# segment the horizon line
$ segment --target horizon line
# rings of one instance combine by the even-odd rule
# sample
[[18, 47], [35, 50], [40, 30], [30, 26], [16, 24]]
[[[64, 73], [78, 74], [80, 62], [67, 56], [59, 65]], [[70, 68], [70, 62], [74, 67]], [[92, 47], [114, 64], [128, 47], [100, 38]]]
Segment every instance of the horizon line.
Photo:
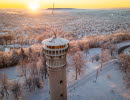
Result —
[[[117, 7], [107, 8], [109, 7], [105, 8], [70, 8], [66, 7], [62, 8], [61, 7], [57, 7], [55, 8], [54, 9], [126, 9], [130, 9], [130, 7]], [[1, 9], [29, 9], [27, 8], [16, 8], [18, 7], [14, 8], [10, 7], [12, 8], [0, 8]], [[41, 9], [53, 9], [53, 8], [51, 7], [47, 8], [38, 8]]]

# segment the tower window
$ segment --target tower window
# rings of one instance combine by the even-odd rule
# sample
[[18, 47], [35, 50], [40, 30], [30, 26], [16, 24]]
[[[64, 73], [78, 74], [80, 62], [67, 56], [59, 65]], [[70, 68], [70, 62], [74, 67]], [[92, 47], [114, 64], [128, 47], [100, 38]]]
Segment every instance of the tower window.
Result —
[[55, 51], [53, 51], [53, 54], [55, 54]]
[[60, 94], [60, 97], [63, 97], [63, 94]]
[[61, 85], [63, 82], [63, 80], [61, 80], [60, 83]]
[[56, 51], [56, 54], [58, 54], [58, 51]]

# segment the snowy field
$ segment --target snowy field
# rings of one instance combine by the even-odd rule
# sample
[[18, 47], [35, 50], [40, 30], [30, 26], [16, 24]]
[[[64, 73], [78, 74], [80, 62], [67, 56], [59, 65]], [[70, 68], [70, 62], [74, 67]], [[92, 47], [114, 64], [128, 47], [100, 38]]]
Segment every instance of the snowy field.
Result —
[[[51, 15], [51, 11], [47, 10], [41, 10], [39, 13], [35, 14], [30, 13], [24, 10], [16, 10], [2, 9], [4, 10], [0, 10], [0, 34], [14, 32], [21, 30], [27, 29], [25, 33], [23, 30], [22, 34], [27, 34], [31, 29], [31, 32], [35, 32], [33, 34], [39, 33], [39, 34], [44, 32], [46, 27], [50, 27], [54, 25], [57, 29], [61, 29], [63, 31], [68, 33], [72, 33], [77, 35], [80, 37], [84, 36], [84, 35], [103, 34], [108, 34], [121, 30], [126, 30], [129, 26], [130, 28], [130, 9], [120, 9], [98, 10], [91, 10], [93, 9], [83, 10], [78, 9], [76, 10], [56, 10], [54, 16]], [[38, 27], [42, 27], [42, 29], [39, 29], [39, 31], [34, 30]]]

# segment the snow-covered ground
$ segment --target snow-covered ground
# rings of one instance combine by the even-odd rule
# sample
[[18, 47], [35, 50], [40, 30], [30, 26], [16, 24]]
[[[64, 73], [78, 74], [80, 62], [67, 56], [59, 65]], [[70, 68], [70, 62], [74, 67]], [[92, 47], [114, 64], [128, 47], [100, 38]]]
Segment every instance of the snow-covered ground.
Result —
[[[1, 21], [0, 28], [0, 32], [1, 34], [6, 31], [8, 33], [12, 31], [13, 32], [18, 32], [25, 35], [30, 33], [35, 34], [39, 33], [39, 34], [43, 33], [47, 26], [53, 26], [55, 23], [55, 27], [59, 29], [61, 29], [65, 32], [69, 33], [73, 33], [76, 35], [80, 36], [84, 35], [103, 34], [109, 34], [119, 30], [126, 30], [129, 26], [130, 28], [130, 9], [107, 9], [103, 10], [103, 9], [98, 10], [90, 9], [83, 10], [79, 9], [73, 10], [66, 10], [68, 11], [62, 10], [56, 10], [54, 16], [51, 15], [51, 11], [45, 10], [41, 10], [39, 13], [41, 14], [35, 15], [31, 14], [23, 10], [8, 10], [1, 9], [0, 12], [0, 23]], [[38, 31], [34, 30], [37, 28], [35, 27], [41, 27], [42, 25], [42, 30], [39, 29]], [[16, 12], [14, 13], [8, 13], [10, 12]]]
[[[100, 62], [96, 61], [92, 62], [92, 58], [96, 55], [101, 53], [101, 49], [99, 48], [93, 48], [88, 51], [86, 59], [86, 65], [84, 74], [83, 74], [80, 76], [76, 82], [73, 68], [68, 68], [67, 72], [68, 86], [68, 100], [129, 100], [130, 98], [130, 93], [128, 89], [126, 87], [123, 78], [123, 76], [118, 67], [118, 64], [116, 63], [117, 59], [109, 61], [103, 64], [103, 70], [99, 72], [98, 78], [96, 82], [95, 83], [96, 77], [96, 72], [100, 65]], [[49, 98], [49, 93], [47, 80], [45, 80], [44, 87], [43, 89], [39, 89], [31, 93], [25, 94], [24, 93], [23, 100], [48, 100]], [[2, 73], [5, 73], [9, 78], [10, 79], [15, 79], [17, 75], [16, 68], [17, 67], [14, 67], [10, 68], [0, 69], [1, 74]], [[128, 40], [127, 42], [121, 43], [120, 42], [117, 46], [119, 47], [127, 45], [130, 43]], [[13, 100], [10, 96], [9, 100]]]
[[16, 70], [16, 66], [14, 67], [7, 68], [1, 69], [0, 68], [0, 73], [4, 74], [8, 75], [7, 76], [10, 80], [15, 79], [16, 79], [18, 74]]
[[0, 51], [2, 51], [9, 52], [11, 49], [16, 48], [21, 48], [19, 47], [28, 48], [30, 46], [28, 45], [22, 45], [18, 44], [15, 44], [11, 45], [0, 45]]
[[130, 45], [130, 41], [125, 41], [127, 42], [123, 42], [118, 44], [117, 45], [118, 48], [122, 48], [122, 47]]
[[[99, 48], [94, 48], [89, 50], [88, 50], [87, 54], [85, 53], [83, 54], [87, 55], [86, 58], [86, 65], [83, 70], [85, 70], [82, 72], [84, 73], [79, 76], [78, 75], [78, 79], [79, 79], [85, 75], [89, 74], [90, 73], [94, 70], [95, 70], [100, 67], [100, 62], [93, 61], [92, 63], [92, 58], [96, 55], [100, 55], [101, 51], [101, 49]], [[66, 71], [68, 72], [67, 75], [68, 83], [72, 83], [76, 81], [75, 78], [75, 72], [73, 67], [71, 67]]]
[[126, 48], [123, 52], [125, 54], [130, 54], [130, 47]]
[[[95, 74], [93, 77], [87, 78], [86, 76], [86, 81], [83, 82], [84, 83], [75, 84], [74, 88], [70, 90], [69, 89], [68, 98], [70, 100], [130, 100], [130, 91], [126, 89], [126, 87], [124, 85], [122, 78], [122, 74], [121, 74], [119, 69], [118, 71], [118, 66], [116, 64], [112, 64], [110, 63], [105, 66], [109, 66], [107, 70], [106, 69], [101, 72], [100, 73], [98, 78], [95, 84]], [[81, 81], [82, 83], [82, 79]], [[111, 77], [108, 77], [109, 76]]]

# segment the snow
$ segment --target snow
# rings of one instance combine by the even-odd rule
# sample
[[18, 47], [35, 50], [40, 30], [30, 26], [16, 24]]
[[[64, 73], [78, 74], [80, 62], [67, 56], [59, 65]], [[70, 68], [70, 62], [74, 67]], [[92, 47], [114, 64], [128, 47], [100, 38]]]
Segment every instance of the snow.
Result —
[[[103, 66], [103, 69], [100, 73], [96, 82], [95, 84], [95, 77], [96, 73], [94, 72], [89, 73], [89, 74], [77, 81], [71, 84], [69, 84], [68, 89], [68, 100], [129, 100], [130, 98], [130, 94], [129, 92], [124, 85], [124, 83], [122, 79], [122, 75], [119, 69], [118, 70], [118, 65], [115, 64], [116, 60], [114, 60], [107, 63]], [[48, 87], [46, 88], [45, 86], [45, 88], [38, 90], [34, 92], [29, 95], [24, 97], [24, 100], [37, 100], [35, 99], [42, 100], [49, 100]], [[107, 74], [108, 75], [112, 76], [109, 78], [107, 78]]]
[[[92, 71], [97, 69], [100, 65], [100, 63], [95, 61], [96, 62], [93, 62], [91, 61], [94, 56], [98, 54], [100, 55], [101, 51], [101, 48], [93, 48], [88, 50], [87, 54], [84, 55], [88, 55], [86, 57], [86, 67], [83, 69], [85, 70], [83, 74], [77, 78], [79, 79], [85, 75], [86, 75], [92, 72]], [[75, 73], [72, 67], [71, 67], [66, 71], [68, 72], [67, 75], [68, 83], [72, 83], [76, 81], [75, 78]]]
[[0, 45], [0, 51], [6, 51], [6, 52], [10, 51], [11, 48], [20, 48], [21, 47], [26, 48], [30, 46], [28, 45], [22, 45], [18, 44], [15, 44], [11, 45]]
[[[64, 32], [69, 33], [74, 33], [74, 35], [81, 36], [99, 34], [110, 34], [117, 31], [118, 32], [120, 32], [122, 30], [126, 30], [130, 25], [130, 9], [109, 9], [101, 10], [103, 9], [97, 10], [92, 10], [88, 9], [84, 10], [77, 10], [79, 9], [73, 10], [69, 10], [65, 11], [63, 10], [59, 11], [55, 11], [55, 16], [52, 16], [50, 11], [46, 10], [44, 10], [40, 11], [40, 12], [42, 16], [36, 16], [36, 17], [29, 15], [26, 11], [20, 10], [14, 11], [14, 9], [11, 10], [13, 11], [1, 9], [0, 12], [0, 19], [1, 23], [0, 26], [0, 30], [8, 30], [14, 32], [16, 31], [17, 32], [21, 34], [23, 34], [24, 38], [27, 35], [39, 34], [44, 33], [44, 31], [46, 28], [47, 27], [53, 26], [55, 23], [55, 28], [58, 29], [62, 29]], [[39, 27], [42, 26], [42, 30], [41, 30], [37, 32], [35, 31], [36, 27]], [[8, 12], [14, 12], [18, 14], [8, 13]], [[0, 32], [1, 34], [4, 32]]]
[[51, 46], [58, 46], [65, 45], [69, 43], [69, 41], [63, 38], [55, 37], [57, 38], [53, 37], [48, 39], [47, 39], [42, 42], [44, 45]]
[[[116, 64], [116, 61], [118, 60], [112, 60], [107, 62], [103, 64], [103, 70], [99, 74], [97, 81], [95, 83], [96, 77], [96, 70], [99, 69], [100, 63], [99, 61], [95, 62], [97, 61], [92, 62], [92, 58], [96, 55], [100, 55], [101, 51], [101, 48], [93, 48], [88, 51], [87, 54], [84, 52], [86, 56], [86, 65], [84, 74], [79, 77], [77, 81], [75, 79], [74, 71], [72, 68], [68, 68], [67, 70], [68, 92], [68, 100], [129, 100], [130, 98], [130, 94], [128, 90], [129, 89], [126, 89], [123, 79], [123, 75], [122, 74], [118, 68], [118, 64]], [[49, 98], [49, 96], [48, 83], [46, 79], [44, 82], [44, 87], [43, 89], [39, 89], [35, 91], [30, 93], [24, 94], [23, 100], [48, 100]], [[10, 68], [0, 69], [1, 74], [2, 73], [5, 73], [11, 80], [16, 79], [17, 76], [16, 67], [12, 67]], [[130, 43], [128, 40], [127, 42], [120, 43], [119, 42], [118, 47], [120, 47], [124, 46]], [[109, 74], [110, 78], [107, 77]], [[14, 100], [10, 98], [9, 100]]]
[[6, 74], [9, 79], [11, 80], [12, 79], [16, 79], [16, 78], [18, 74], [16, 70], [16, 66], [14, 67], [7, 68], [1, 69], [0, 68], [0, 73]]
[[[104, 66], [102, 67], [108, 66], [106, 70], [105, 68], [102, 72], [101, 71], [98, 78], [95, 84], [95, 75], [89, 76], [91, 77], [86, 77], [81, 80], [75, 84], [75, 86], [70, 90], [69, 91], [69, 95], [68, 99], [71, 100], [128, 100], [130, 99], [130, 95], [129, 91], [125, 88], [124, 83], [123, 85], [122, 75], [118, 69], [117, 70], [118, 66], [111, 62], [112, 63], [107, 64]], [[111, 77], [109, 80], [107, 77], [107, 75], [110, 75]]]
[[125, 41], [127, 42], [123, 42], [116, 45], [118, 46], [116, 47], [121, 48], [125, 46], [130, 45], [130, 41]]
[[130, 47], [126, 48], [123, 52], [125, 54], [130, 54]]

